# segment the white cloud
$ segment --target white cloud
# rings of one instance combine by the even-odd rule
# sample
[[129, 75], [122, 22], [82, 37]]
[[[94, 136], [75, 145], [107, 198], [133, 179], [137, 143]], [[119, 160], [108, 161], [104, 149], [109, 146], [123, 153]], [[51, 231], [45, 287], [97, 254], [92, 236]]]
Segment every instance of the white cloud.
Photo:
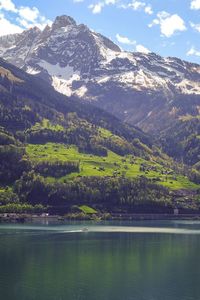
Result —
[[33, 23], [39, 18], [40, 14], [39, 10], [35, 7], [32, 8], [28, 7], [20, 7], [18, 11], [19, 16], [24, 19], [28, 21]]
[[153, 12], [152, 8], [150, 4], [146, 4], [145, 2], [136, 0], [131, 0], [133, 1], [126, 4], [121, 4], [120, 7], [126, 9], [133, 9], [135, 11], [141, 11], [141, 10], [145, 12], [145, 13], [150, 15], [154, 13]]
[[84, 2], [84, 0], [73, 0], [74, 3], [77, 3]]
[[153, 14], [153, 11], [151, 6], [149, 5], [147, 6], [146, 6], [144, 10], [145, 12], [146, 13], [150, 15]]
[[200, 57], [200, 50], [198, 50], [194, 47], [191, 47], [189, 51], [187, 52], [187, 56], [196, 56]]
[[119, 34], [116, 34], [116, 38], [119, 43], [122, 44], [130, 46], [130, 45], [134, 46], [134, 51], [139, 52], [145, 53], [147, 54], [151, 52], [149, 49], [140, 44], [137, 44], [137, 42], [133, 40], [131, 40], [127, 37], [123, 36]]
[[25, 29], [28, 29], [36, 26], [37, 27], [41, 30], [43, 30], [46, 26], [47, 25], [51, 26], [52, 25], [52, 21], [44, 19], [46, 20], [44, 21], [43, 21], [31, 23], [25, 19], [18, 18], [16, 19], [21, 26]]
[[136, 43], [136, 41], [131, 40], [127, 37], [119, 35], [120, 34], [116, 34], [116, 38], [119, 43], [129, 45], [135, 45]]
[[3, 14], [0, 14], [0, 36], [2, 36], [15, 33], [21, 33], [23, 30], [20, 26], [13, 24], [8, 20], [5, 18]]
[[200, 0], [194, 0], [190, 2], [192, 3], [191, 4], [190, 8], [193, 10], [199, 10], [200, 8]]
[[118, 1], [119, 0], [106, 0], [104, 1], [105, 5], [111, 5], [109, 4], [114, 5], [118, 2]]
[[103, 0], [95, 4], [91, 4], [88, 6], [89, 10], [90, 8], [93, 14], [97, 14], [101, 13], [103, 8], [106, 6], [110, 5], [114, 5], [118, 3], [120, 1], [118, 0]]
[[4, 10], [12, 12], [17, 12], [17, 10], [14, 3], [10, 0], [0, 0], [0, 10]]
[[184, 21], [179, 15], [175, 14], [171, 15], [168, 13], [164, 11], [157, 13], [157, 18], [153, 20], [153, 22], [147, 26], [151, 27], [155, 25], [159, 25], [160, 27], [161, 34], [166, 37], [170, 37], [176, 32], [181, 31], [185, 31], [186, 29], [185, 23]]
[[41, 29], [43, 29], [47, 24], [51, 26], [52, 22], [42, 15], [40, 14], [39, 10], [35, 7], [29, 8], [31, 7], [21, 7], [18, 9], [18, 13], [19, 17], [18, 16], [17, 20], [20, 24], [21, 25], [26, 28], [26, 29], [31, 27], [36, 26]]
[[94, 4], [89, 5], [89, 10], [90, 8], [93, 14], [97, 14], [101, 13], [102, 9], [103, 8], [105, 4], [102, 2], [98, 2], [100, 3]]
[[145, 3], [144, 2], [136, 1], [132, 1], [132, 3], [129, 3], [128, 6], [129, 7], [133, 9], [134, 10], [138, 10], [144, 7], [145, 7]]
[[195, 24], [191, 22], [190, 21], [190, 26], [199, 32], [200, 32], [200, 24]]
[[[6, 19], [2, 13], [0, 16], [0, 37], [1, 35], [12, 34], [17, 33], [29, 28], [36, 26], [41, 29], [43, 29], [47, 24], [51, 26], [52, 22], [42, 15], [41, 15], [39, 11], [36, 7], [31, 7], [25, 6], [16, 7], [12, 0], [0, 0], [0, 9], [6, 11], [8, 11], [12, 13], [12, 21], [9, 16]], [[13, 15], [14, 14], [15, 19], [13, 22]]]
[[141, 52], [147, 54], [151, 52], [149, 49], [140, 44], [139, 44], [137, 45], [136, 46], [136, 50], [137, 52]]

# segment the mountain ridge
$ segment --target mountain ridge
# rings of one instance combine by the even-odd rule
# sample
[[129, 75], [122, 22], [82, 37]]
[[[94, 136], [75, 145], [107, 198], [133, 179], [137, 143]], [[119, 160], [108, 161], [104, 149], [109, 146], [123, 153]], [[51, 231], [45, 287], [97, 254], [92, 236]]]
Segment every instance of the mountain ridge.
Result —
[[[58, 91], [68, 96], [74, 95], [83, 100], [91, 102], [96, 105], [115, 115], [122, 120], [139, 127], [146, 131], [155, 132], [166, 128], [178, 118], [183, 115], [185, 105], [191, 106], [192, 115], [199, 115], [200, 99], [200, 65], [188, 62], [173, 57], [164, 58], [154, 53], [147, 54], [134, 52], [127, 52], [123, 51], [109, 39], [91, 30], [85, 25], [76, 23], [70, 16], [61, 16], [56, 18], [52, 26], [47, 26], [42, 32], [36, 27], [19, 34], [0, 38], [0, 55], [10, 62], [23, 69], [27, 72], [40, 77], [49, 82]], [[185, 98], [184, 104], [179, 101], [180, 95]]]
[[199, 190], [200, 174], [197, 169], [195, 173], [186, 166], [181, 166], [160, 150], [149, 136], [138, 129], [119, 120], [114, 116], [91, 104], [74, 97], [67, 97], [57, 92], [44, 80], [36, 76], [31, 75], [5, 61], [0, 58], [0, 162], [0, 212], [39, 212], [46, 211], [59, 214], [70, 213], [75, 205], [89, 205], [101, 212], [131, 212], [140, 211], [173, 213], [174, 208], [178, 207], [182, 212], [199, 211]]

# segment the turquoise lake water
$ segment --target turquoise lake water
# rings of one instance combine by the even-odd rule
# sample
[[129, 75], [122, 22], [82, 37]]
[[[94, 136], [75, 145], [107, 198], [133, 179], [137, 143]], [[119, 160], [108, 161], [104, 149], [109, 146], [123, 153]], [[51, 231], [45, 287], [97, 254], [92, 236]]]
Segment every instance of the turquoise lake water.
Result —
[[83, 223], [79, 222], [68, 224], [45, 223], [16, 225], [12, 224], [0, 224], [0, 300], [110, 300], [200, 300], [200, 221], [168, 221], [157, 222], [131, 222]]

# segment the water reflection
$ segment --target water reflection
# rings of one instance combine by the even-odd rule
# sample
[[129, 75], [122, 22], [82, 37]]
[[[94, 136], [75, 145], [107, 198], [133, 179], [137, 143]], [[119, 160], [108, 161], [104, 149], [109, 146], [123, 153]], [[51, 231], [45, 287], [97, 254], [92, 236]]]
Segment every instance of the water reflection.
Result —
[[[92, 231], [95, 226], [87, 224], [90, 232], [81, 232], [62, 234], [67, 226], [80, 228], [87, 225], [80, 224], [76, 225], [48, 226], [34, 226], [20, 225], [16, 230], [11, 226], [0, 226], [0, 291], [1, 299], [12, 300], [36, 300], [56, 300], [63, 299], [76, 300], [80, 299], [93, 300], [198, 300], [200, 293], [199, 279], [200, 275], [200, 263], [199, 259], [200, 239], [199, 234], [175, 234], [163, 232], [163, 226], [156, 225], [156, 233], [149, 231], [154, 227], [137, 228], [137, 232], [123, 231], [113, 232], [113, 225], [105, 227], [101, 232], [99, 227]], [[188, 230], [196, 231], [191, 224], [184, 224]], [[178, 230], [171, 225], [165, 230]], [[114, 229], [121, 230], [121, 226], [114, 225]], [[186, 228], [177, 228], [181, 230]]]

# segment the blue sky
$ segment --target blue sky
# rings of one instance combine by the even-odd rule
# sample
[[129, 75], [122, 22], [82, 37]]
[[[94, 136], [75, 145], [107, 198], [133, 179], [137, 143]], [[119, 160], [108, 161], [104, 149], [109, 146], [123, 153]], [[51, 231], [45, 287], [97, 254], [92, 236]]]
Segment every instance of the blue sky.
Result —
[[74, 18], [79, 23], [83, 23], [92, 29], [110, 38], [124, 50], [135, 51], [151, 51], [164, 56], [175, 56], [187, 60], [200, 63], [200, 0], [28, 0], [0, 0], [0, 35], [17, 32], [35, 25], [42, 27], [54, 20], [57, 15], [67, 14]]

